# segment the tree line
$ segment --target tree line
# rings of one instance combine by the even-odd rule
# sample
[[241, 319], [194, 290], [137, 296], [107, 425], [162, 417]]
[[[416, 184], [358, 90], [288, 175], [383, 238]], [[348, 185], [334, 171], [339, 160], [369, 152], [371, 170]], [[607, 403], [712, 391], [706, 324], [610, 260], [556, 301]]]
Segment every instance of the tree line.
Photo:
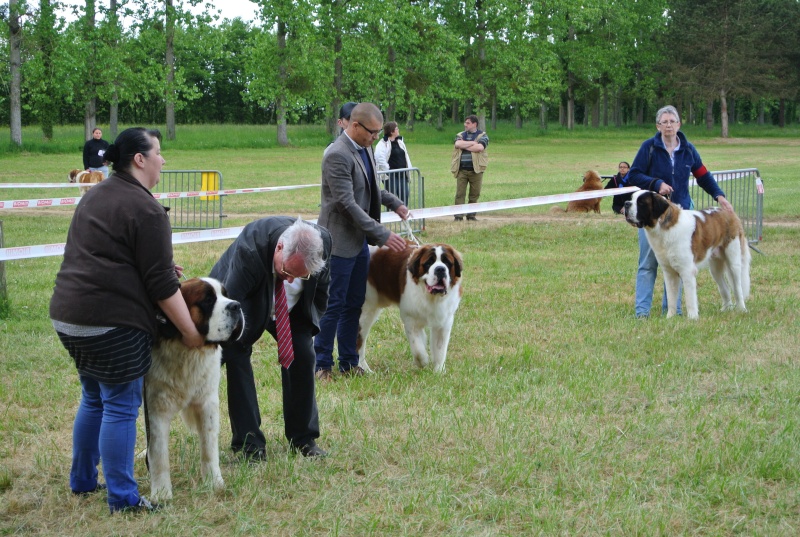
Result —
[[38, 7], [19, 0], [10, 0], [0, 11], [5, 26], [2, 61], [10, 67], [0, 74], [8, 96], [0, 95], [0, 121], [10, 126], [12, 144], [22, 145], [21, 125], [39, 124], [46, 139], [52, 138], [54, 125], [84, 122], [87, 140], [98, 119], [108, 123], [113, 137], [119, 123], [166, 124], [168, 139], [176, 137], [176, 123], [275, 123], [280, 144], [288, 144], [286, 125], [325, 122], [331, 133], [342, 101], [372, 101], [382, 107], [387, 119], [402, 121], [410, 129], [418, 120], [438, 125], [475, 113], [489, 129], [499, 120], [538, 122], [543, 127], [556, 120], [569, 129], [580, 123], [593, 127], [651, 123], [656, 107], [668, 102], [680, 107], [685, 121], [718, 128], [727, 137], [729, 121], [783, 124], [798, 120], [798, 90], [800, 79], [800, 1], [796, 0], [333, 0], [258, 0], [259, 18], [253, 22], [224, 19], [211, 7], [196, 15], [188, 8], [201, 0], [85, 0], [68, 19], [59, 14], [59, 0], [40, 0]]

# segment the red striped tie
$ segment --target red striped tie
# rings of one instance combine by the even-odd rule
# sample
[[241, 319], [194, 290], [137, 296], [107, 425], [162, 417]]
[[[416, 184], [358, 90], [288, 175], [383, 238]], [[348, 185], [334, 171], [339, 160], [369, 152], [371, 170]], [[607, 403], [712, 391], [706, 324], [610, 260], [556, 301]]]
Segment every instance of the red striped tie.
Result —
[[281, 366], [288, 369], [294, 359], [291, 331], [289, 319], [289, 314], [283, 280], [277, 278], [275, 294], [275, 304], [276, 326], [278, 346], [278, 360]]

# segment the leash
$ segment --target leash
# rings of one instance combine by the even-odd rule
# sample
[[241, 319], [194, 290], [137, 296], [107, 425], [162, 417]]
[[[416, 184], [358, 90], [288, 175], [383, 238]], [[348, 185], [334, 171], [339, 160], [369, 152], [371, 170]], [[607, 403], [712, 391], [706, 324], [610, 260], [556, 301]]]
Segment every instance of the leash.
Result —
[[407, 219], [402, 221], [404, 224], [409, 236], [414, 243], [415, 243], [417, 247], [420, 247], [421, 245], [420, 241], [415, 236]]

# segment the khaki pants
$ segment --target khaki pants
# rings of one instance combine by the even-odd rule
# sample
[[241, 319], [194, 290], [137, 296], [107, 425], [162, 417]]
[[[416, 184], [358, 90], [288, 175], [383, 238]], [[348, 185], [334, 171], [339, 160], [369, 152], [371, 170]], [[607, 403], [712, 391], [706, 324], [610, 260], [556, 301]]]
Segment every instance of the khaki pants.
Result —
[[[477, 203], [480, 196], [482, 184], [483, 172], [478, 173], [473, 171], [460, 169], [456, 176], [457, 186], [455, 200], [456, 205], [464, 204], [467, 192], [467, 187], [469, 184], [469, 199], [468, 203]], [[470, 213], [466, 216], [475, 216], [475, 213]]]

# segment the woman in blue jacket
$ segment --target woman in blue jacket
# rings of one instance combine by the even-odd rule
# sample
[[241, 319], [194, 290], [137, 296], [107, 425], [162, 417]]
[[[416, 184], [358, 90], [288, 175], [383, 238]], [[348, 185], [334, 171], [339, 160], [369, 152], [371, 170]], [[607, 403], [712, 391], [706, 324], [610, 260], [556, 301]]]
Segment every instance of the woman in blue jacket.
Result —
[[[690, 172], [695, 177], [699, 186], [714, 198], [722, 209], [733, 211], [732, 206], [712, 175], [703, 164], [699, 154], [695, 148], [680, 131], [680, 117], [675, 107], [668, 105], [658, 110], [656, 117], [657, 134], [642, 144], [634, 160], [628, 176], [628, 185], [657, 192], [684, 209], [692, 208], [692, 202], [689, 191], [689, 178]], [[637, 318], [649, 318], [657, 272], [658, 263], [646, 237], [644, 229], [639, 228], [639, 246], [640, 250], [635, 292], [635, 313]], [[666, 292], [662, 301], [662, 312], [666, 311]], [[679, 294], [678, 313], [682, 313]]]

